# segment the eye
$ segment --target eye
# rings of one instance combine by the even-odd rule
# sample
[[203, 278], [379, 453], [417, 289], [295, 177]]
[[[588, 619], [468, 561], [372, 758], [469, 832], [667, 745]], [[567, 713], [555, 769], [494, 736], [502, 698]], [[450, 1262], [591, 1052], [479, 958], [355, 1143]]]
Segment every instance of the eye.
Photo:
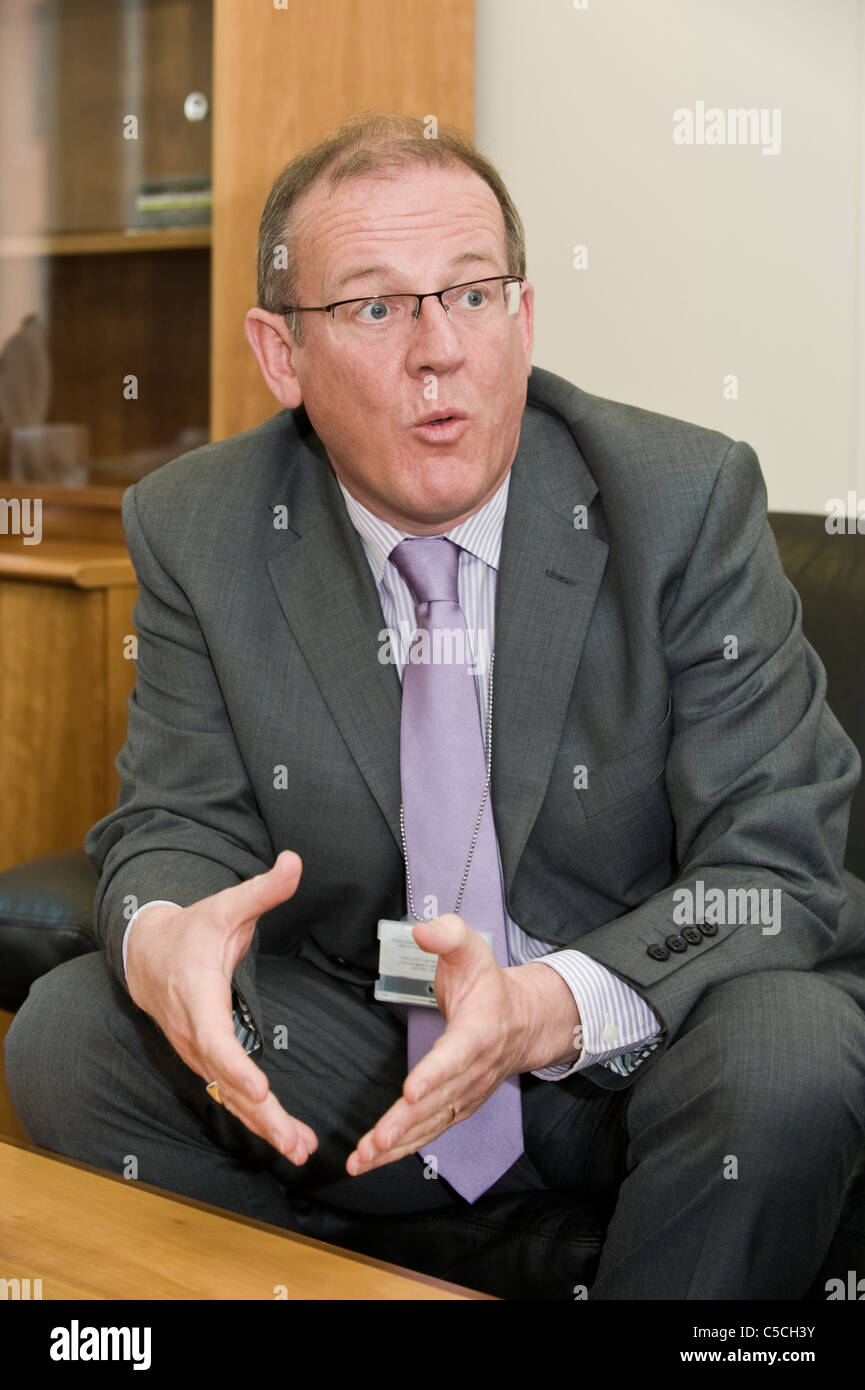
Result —
[[488, 287], [482, 284], [477, 284], [468, 287], [464, 290], [460, 301], [463, 306], [470, 309], [477, 309], [485, 307], [490, 301], [491, 293]]
[[354, 317], [363, 323], [375, 324], [387, 321], [396, 312], [397, 306], [390, 303], [388, 299], [367, 299], [355, 306]]

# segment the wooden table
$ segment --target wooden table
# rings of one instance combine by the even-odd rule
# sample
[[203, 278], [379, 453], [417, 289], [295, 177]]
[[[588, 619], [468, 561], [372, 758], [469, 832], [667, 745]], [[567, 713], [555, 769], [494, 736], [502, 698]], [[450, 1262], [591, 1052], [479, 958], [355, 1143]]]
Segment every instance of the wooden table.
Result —
[[0, 1279], [40, 1280], [43, 1300], [433, 1300], [488, 1299], [484, 1295], [233, 1214], [3, 1138], [0, 1153]]

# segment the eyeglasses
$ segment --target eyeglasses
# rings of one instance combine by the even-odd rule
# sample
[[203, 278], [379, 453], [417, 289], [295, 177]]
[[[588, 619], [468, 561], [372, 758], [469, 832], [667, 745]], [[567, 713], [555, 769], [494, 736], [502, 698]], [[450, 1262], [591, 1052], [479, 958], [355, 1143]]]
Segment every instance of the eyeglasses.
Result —
[[340, 301], [324, 306], [284, 306], [280, 312], [284, 315], [300, 312], [319, 312], [331, 314], [336, 332], [343, 338], [377, 340], [397, 336], [408, 331], [419, 316], [423, 298], [432, 297], [437, 298], [451, 319], [461, 325], [484, 326], [519, 312], [523, 278], [511, 276], [496, 276], [481, 280], [468, 282], [439, 291], [416, 294], [395, 294]]

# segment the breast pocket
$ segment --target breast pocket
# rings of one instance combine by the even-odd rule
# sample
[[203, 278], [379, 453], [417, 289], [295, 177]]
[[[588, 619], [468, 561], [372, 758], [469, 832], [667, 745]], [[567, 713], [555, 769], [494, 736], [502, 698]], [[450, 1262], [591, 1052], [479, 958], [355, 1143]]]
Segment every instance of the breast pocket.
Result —
[[672, 706], [670, 700], [663, 720], [645, 740], [618, 758], [594, 767], [588, 766], [586, 773], [587, 786], [579, 791], [579, 805], [585, 820], [592, 820], [615, 808], [626, 809], [625, 803], [632, 800], [636, 809], [640, 804], [640, 795], [662, 777], [666, 764], [666, 757], [672, 731]]

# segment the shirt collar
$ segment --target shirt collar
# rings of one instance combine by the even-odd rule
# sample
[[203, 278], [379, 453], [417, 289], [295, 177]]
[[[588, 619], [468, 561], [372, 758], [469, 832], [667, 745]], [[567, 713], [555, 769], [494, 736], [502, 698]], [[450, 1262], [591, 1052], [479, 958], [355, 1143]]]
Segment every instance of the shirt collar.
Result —
[[[464, 521], [442, 534], [496, 570], [498, 570], [504, 520], [508, 499], [510, 476], [510, 469], [500, 487], [484, 506]], [[381, 583], [389, 555], [395, 545], [410, 535], [397, 529], [373, 513], [350, 494], [337, 478], [351, 520], [359, 534], [372, 567], [377, 585]]]

